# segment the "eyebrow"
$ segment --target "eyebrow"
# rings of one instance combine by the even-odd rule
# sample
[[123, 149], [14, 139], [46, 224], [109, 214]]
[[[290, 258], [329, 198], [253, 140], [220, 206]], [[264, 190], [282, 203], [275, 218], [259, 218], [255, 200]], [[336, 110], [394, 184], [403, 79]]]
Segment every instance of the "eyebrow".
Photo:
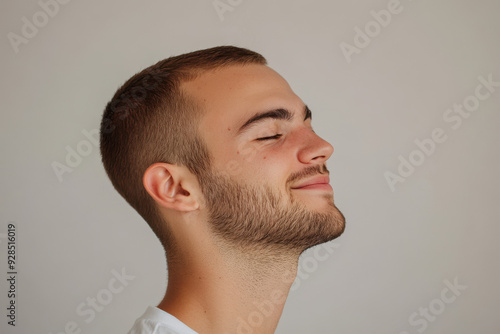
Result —
[[[269, 119], [273, 119], [291, 121], [293, 118], [293, 114], [289, 110], [280, 108], [267, 111], [263, 112], [259, 112], [254, 115], [245, 122], [238, 130], [236, 134], [238, 136], [242, 134], [252, 126], [256, 124], [264, 121]], [[306, 104], [304, 107], [304, 122], [308, 119], [312, 119], [312, 114], [310, 110]]]

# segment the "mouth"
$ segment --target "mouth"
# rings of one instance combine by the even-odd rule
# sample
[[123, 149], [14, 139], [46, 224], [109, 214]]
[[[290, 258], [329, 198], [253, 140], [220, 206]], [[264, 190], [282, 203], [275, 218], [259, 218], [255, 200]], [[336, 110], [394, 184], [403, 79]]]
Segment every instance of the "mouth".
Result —
[[328, 176], [319, 176], [321, 177], [316, 177], [301, 183], [297, 185], [292, 187], [291, 189], [300, 190], [326, 190], [331, 191], [333, 190], [330, 184], [329, 183], [330, 181]]

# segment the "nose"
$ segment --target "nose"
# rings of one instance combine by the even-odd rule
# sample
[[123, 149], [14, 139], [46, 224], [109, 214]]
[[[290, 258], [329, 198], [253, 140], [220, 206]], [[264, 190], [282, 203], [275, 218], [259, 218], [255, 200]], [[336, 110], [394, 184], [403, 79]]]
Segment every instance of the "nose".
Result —
[[304, 129], [302, 135], [303, 141], [298, 153], [298, 157], [299, 161], [305, 164], [323, 164], [329, 159], [332, 154], [334, 150], [333, 146], [331, 144], [320, 137], [311, 129]]

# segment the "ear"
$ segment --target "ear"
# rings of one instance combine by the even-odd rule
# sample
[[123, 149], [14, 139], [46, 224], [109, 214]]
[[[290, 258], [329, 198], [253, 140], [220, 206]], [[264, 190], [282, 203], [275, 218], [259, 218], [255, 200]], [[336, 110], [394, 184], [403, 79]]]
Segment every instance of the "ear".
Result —
[[155, 163], [146, 170], [143, 176], [143, 184], [146, 190], [155, 201], [161, 206], [173, 210], [187, 212], [199, 209], [199, 203], [195, 195], [197, 185], [195, 182], [196, 178], [186, 167], [163, 163]]

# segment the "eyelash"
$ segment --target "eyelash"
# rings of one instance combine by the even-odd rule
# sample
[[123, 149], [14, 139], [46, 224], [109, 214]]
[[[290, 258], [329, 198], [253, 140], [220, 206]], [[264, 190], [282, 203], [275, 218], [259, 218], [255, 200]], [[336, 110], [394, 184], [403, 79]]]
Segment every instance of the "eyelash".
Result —
[[259, 141], [271, 140], [280, 138], [283, 135], [281, 134], [277, 134], [273, 136], [264, 137], [260, 138], [255, 139]]

